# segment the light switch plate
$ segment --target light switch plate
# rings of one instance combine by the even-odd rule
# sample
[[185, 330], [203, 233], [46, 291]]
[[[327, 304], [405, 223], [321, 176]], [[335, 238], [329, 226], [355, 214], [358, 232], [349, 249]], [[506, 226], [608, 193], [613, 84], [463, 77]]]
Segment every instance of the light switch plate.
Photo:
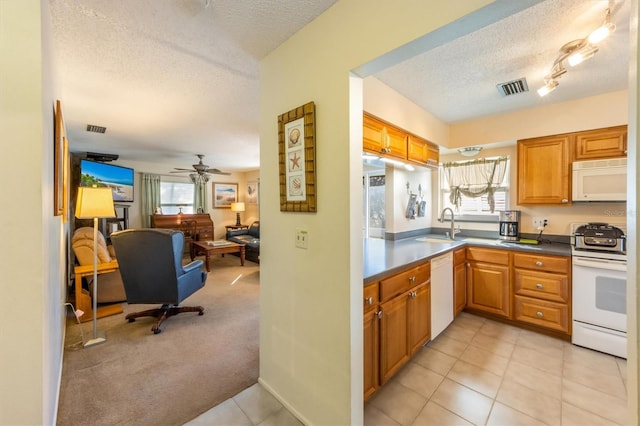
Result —
[[307, 230], [305, 229], [297, 228], [296, 231], [296, 238], [295, 243], [296, 247], [304, 249], [308, 249], [308, 243], [309, 235]]

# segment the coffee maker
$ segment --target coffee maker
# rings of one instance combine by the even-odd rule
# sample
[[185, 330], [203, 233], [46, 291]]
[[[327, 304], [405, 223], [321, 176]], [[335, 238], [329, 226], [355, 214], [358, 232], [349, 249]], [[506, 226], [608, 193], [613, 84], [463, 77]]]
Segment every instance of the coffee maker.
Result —
[[499, 211], [499, 231], [500, 239], [505, 240], [515, 241], [519, 239], [519, 235], [520, 229], [519, 225], [520, 221], [520, 211], [516, 210], [508, 210], [504, 211]]

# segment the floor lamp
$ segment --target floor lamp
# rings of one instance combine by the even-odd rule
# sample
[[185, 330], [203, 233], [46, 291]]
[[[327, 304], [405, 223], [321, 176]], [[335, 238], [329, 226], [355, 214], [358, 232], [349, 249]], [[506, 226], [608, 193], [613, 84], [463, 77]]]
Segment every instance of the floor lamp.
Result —
[[93, 219], [93, 254], [94, 258], [93, 269], [93, 304], [92, 308], [93, 312], [93, 338], [88, 341], [84, 344], [85, 348], [106, 342], [106, 338], [104, 334], [98, 335], [97, 326], [97, 273], [98, 257], [97, 253], [98, 225], [98, 218], [111, 218], [115, 217], [115, 213], [113, 201], [112, 190], [107, 187], [79, 187], [78, 192], [75, 215], [79, 219]]

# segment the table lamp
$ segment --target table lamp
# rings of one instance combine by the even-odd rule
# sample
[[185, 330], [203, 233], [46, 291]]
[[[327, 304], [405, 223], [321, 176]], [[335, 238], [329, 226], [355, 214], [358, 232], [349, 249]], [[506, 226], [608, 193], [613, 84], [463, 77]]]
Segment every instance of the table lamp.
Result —
[[78, 192], [75, 214], [78, 219], [93, 219], [93, 254], [94, 258], [93, 271], [93, 338], [88, 341], [84, 344], [85, 348], [106, 342], [106, 338], [103, 333], [99, 336], [97, 330], [97, 270], [98, 258], [97, 251], [98, 218], [111, 218], [116, 217], [113, 201], [112, 190], [107, 187], [79, 187]]
[[245, 203], [243, 202], [237, 202], [235, 203], [231, 203], [231, 211], [237, 212], [236, 213], [236, 226], [241, 226], [240, 213], [245, 211]]

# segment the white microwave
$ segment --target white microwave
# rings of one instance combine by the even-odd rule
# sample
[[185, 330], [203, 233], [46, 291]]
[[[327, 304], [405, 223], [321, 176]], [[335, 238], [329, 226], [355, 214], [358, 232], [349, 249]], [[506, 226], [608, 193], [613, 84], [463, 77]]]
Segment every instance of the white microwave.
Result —
[[614, 202], [627, 200], [626, 188], [627, 168], [627, 158], [610, 159], [596, 160], [573, 162], [572, 187], [572, 202], [607, 201]]

